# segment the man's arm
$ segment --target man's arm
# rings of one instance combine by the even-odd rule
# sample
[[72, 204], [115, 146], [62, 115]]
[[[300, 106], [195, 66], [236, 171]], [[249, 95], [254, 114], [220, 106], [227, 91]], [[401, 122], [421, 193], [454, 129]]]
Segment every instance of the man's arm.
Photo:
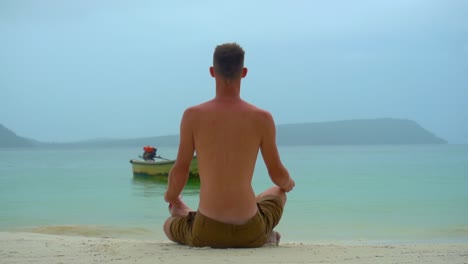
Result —
[[271, 179], [275, 184], [286, 192], [290, 191], [294, 188], [295, 184], [294, 180], [290, 177], [289, 173], [282, 163], [279, 155], [276, 143], [276, 131], [275, 124], [273, 118], [269, 112], [265, 112], [263, 116], [263, 133], [262, 140], [260, 148], [266, 166]]
[[168, 180], [168, 186], [167, 190], [165, 194], [165, 198], [166, 202], [175, 204], [179, 202], [179, 197], [186, 183], [189, 176], [189, 169], [191, 161], [192, 161], [195, 147], [194, 148], [193, 131], [193, 114], [190, 108], [184, 112], [181, 123], [180, 128], [180, 140], [177, 158], [175, 163], [169, 173]]

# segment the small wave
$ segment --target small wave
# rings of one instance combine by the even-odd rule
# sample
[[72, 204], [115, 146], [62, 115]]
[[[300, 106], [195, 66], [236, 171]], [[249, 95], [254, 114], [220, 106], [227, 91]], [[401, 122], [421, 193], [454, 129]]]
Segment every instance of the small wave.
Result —
[[23, 231], [31, 232], [36, 233], [56, 235], [75, 236], [98, 237], [109, 237], [113, 238], [130, 237], [132, 238], [137, 237], [143, 237], [148, 236], [153, 232], [150, 230], [145, 228], [137, 227], [120, 227], [100, 226], [78, 225], [65, 225], [63, 226], [43, 226], [25, 229]]

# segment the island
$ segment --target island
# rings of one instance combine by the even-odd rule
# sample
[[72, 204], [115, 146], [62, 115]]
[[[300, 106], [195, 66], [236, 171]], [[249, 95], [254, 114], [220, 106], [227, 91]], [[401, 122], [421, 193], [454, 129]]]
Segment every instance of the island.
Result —
[[19, 136], [15, 133], [6, 127], [1, 124], [0, 125], [0, 148], [14, 148], [31, 147], [35, 147], [40, 145], [40, 143], [34, 140], [26, 138]]
[[[414, 121], [405, 119], [381, 118], [379, 119], [362, 119], [326, 122], [287, 124], [282, 124], [277, 126], [277, 141], [278, 145], [290, 146], [301, 145], [400, 145], [423, 144], [446, 144], [447, 141], [435, 135]], [[161, 146], [177, 146], [179, 142], [179, 135], [158, 136], [144, 138], [124, 139], [96, 139], [92, 140], [68, 143], [51, 143], [41, 142], [16, 135], [13, 131], [0, 124], [0, 148], [19, 148], [23, 147], [48, 148], [105, 147], [139, 147], [147, 145]]]

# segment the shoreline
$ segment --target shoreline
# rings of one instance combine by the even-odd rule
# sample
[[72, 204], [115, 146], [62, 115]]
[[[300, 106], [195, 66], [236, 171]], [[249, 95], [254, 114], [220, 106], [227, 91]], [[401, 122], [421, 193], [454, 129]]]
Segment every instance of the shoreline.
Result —
[[251, 249], [226, 249], [194, 248], [178, 245], [167, 240], [149, 240], [55, 235], [21, 232], [0, 232], [0, 258], [4, 264], [33, 262], [41, 264], [52, 263], [90, 263], [94, 262], [113, 263], [180, 263], [189, 262], [193, 264], [210, 263], [456, 263], [468, 263], [468, 243], [392, 244], [360, 244], [284, 242], [277, 246], [269, 245], [261, 248]]
[[[144, 241], [168, 241], [162, 229], [158, 230], [146, 227], [128, 226], [98, 225], [40, 225], [42, 226], [20, 227], [14, 228], [0, 229], [0, 233], [23, 233], [72, 237], [98, 238], [117, 239], [126, 239]], [[333, 244], [338, 245], [367, 245], [371, 246], [376, 245], [421, 245], [444, 244], [468, 244], [468, 236], [418, 237], [400, 237], [370, 238], [362, 237], [358, 238], [340, 237], [329, 238], [317, 237], [310, 239], [301, 239], [294, 236], [288, 236], [286, 230], [278, 230], [282, 236], [281, 242], [286, 244], [325, 245]]]

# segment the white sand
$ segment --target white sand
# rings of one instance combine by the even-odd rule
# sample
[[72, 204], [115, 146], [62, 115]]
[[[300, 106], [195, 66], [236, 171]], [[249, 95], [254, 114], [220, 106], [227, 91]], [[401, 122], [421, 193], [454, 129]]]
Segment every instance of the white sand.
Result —
[[402, 245], [377, 245], [299, 244], [289, 243], [255, 249], [219, 249], [203, 248], [199, 249], [182, 246], [166, 241], [132, 240], [51, 235], [28, 233], [0, 232], [0, 264], [21, 263], [57, 264], [74, 263], [187, 263], [193, 264], [218, 263], [345, 263], [446, 263], [454, 264], [461, 263], [468, 263], [468, 244], [424, 244]]

